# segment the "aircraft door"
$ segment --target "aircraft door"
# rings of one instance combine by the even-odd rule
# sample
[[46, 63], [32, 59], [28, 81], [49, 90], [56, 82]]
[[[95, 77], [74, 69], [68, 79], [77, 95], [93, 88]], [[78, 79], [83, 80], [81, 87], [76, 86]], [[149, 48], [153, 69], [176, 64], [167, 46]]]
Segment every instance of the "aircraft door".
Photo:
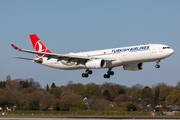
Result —
[[154, 46], [153, 44], [152, 49], [152, 53], [157, 53], [157, 46]]

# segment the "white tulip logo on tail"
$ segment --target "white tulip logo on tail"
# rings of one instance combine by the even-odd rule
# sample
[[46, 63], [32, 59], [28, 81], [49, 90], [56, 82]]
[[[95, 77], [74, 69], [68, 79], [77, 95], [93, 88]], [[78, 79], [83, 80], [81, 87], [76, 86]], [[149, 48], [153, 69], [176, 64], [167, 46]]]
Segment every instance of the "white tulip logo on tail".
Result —
[[42, 50], [42, 45], [39, 43], [38, 42], [39, 50], [37, 51], [41, 52]]
[[[43, 45], [41, 41], [37, 41], [35, 45], [35, 50], [39, 52], [46, 52], [47, 50], [47, 48]], [[39, 55], [37, 54], [38, 59], [40, 57], [44, 57], [44, 55]]]

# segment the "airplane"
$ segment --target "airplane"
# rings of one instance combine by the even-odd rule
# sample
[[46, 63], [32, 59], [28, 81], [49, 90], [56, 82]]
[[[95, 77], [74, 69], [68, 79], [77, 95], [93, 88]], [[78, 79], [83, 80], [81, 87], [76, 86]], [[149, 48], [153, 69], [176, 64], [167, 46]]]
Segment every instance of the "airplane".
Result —
[[18, 57], [14, 57], [21, 59], [30, 60], [35, 63], [58, 69], [67, 70], [73, 70], [86, 69], [84, 73], [83, 72], [81, 77], [86, 78], [93, 73], [91, 69], [103, 69], [108, 68], [107, 74], [104, 74], [104, 78], [110, 78], [110, 76], [115, 75], [111, 68], [122, 66], [124, 70], [136, 71], [144, 69], [143, 68], [143, 63], [156, 61], [156, 65], [155, 66], [156, 68], [160, 68], [159, 62], [163, 59], [164, 59], [170, 56], [174, 53], [174, 50], [169, 47], [169, 46], [161, 44], [151, 44], [132, 46], [128, 47], [114, 48], [109, 49], [99, 50], [84, 52], [75, 53], [63, 54], [51, 53], [40, 40], [35, 33], [31, 35], [29, 35], [32, 42], [32, 44], [34, 48], [34, 50], [30, 50], [22, 49], [19, 48], [13, 44], [11, 44], [13, 48], [20, 51], [29, 53], [36, 54], [37, 58], [32, 59], [28, 58]]

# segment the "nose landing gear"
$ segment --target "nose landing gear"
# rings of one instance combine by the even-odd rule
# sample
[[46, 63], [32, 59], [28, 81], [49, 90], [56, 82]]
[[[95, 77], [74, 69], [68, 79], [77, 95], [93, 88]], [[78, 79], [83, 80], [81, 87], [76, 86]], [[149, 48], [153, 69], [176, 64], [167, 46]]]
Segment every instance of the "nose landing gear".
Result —
[[110, 75], [114, 75], [114, 72], [112, 70], [111, 72], [112, 68], [108, 68], [110, 69], [107, 71], [107, 74], [104, 74], [104, 78], [110, 78]]
[[159, 60], [157, 60], [156, 63], [155, 67], [158, 68], [160, 68], [159, 62], [161, 61]]
[[86, 69], [85, 73], [82, 73], [82, 77], [86, 77], [86, 79], [89, 75], [90, 74], [91, 75], [92, 74], [92, 70]]

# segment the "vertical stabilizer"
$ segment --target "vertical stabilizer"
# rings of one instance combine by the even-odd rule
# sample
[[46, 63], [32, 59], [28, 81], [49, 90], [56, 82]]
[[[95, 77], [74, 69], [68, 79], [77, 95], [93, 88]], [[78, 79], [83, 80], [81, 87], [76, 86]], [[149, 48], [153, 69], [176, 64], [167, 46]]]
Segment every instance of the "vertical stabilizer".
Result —
[[[34, 48], [34, 50], [40, 52], [44, 52], [51, 53], [46, 47], [40, 40], [36, 35], [37, 34], [31, 34], [33, 35], [29, 35], [32, 42], [32, 44]], [[39, 58], [41, 57], [41, 58], [45, 56], [43, 55], [37, 55], [39, 54], [36, 55], [38, 59]]]

